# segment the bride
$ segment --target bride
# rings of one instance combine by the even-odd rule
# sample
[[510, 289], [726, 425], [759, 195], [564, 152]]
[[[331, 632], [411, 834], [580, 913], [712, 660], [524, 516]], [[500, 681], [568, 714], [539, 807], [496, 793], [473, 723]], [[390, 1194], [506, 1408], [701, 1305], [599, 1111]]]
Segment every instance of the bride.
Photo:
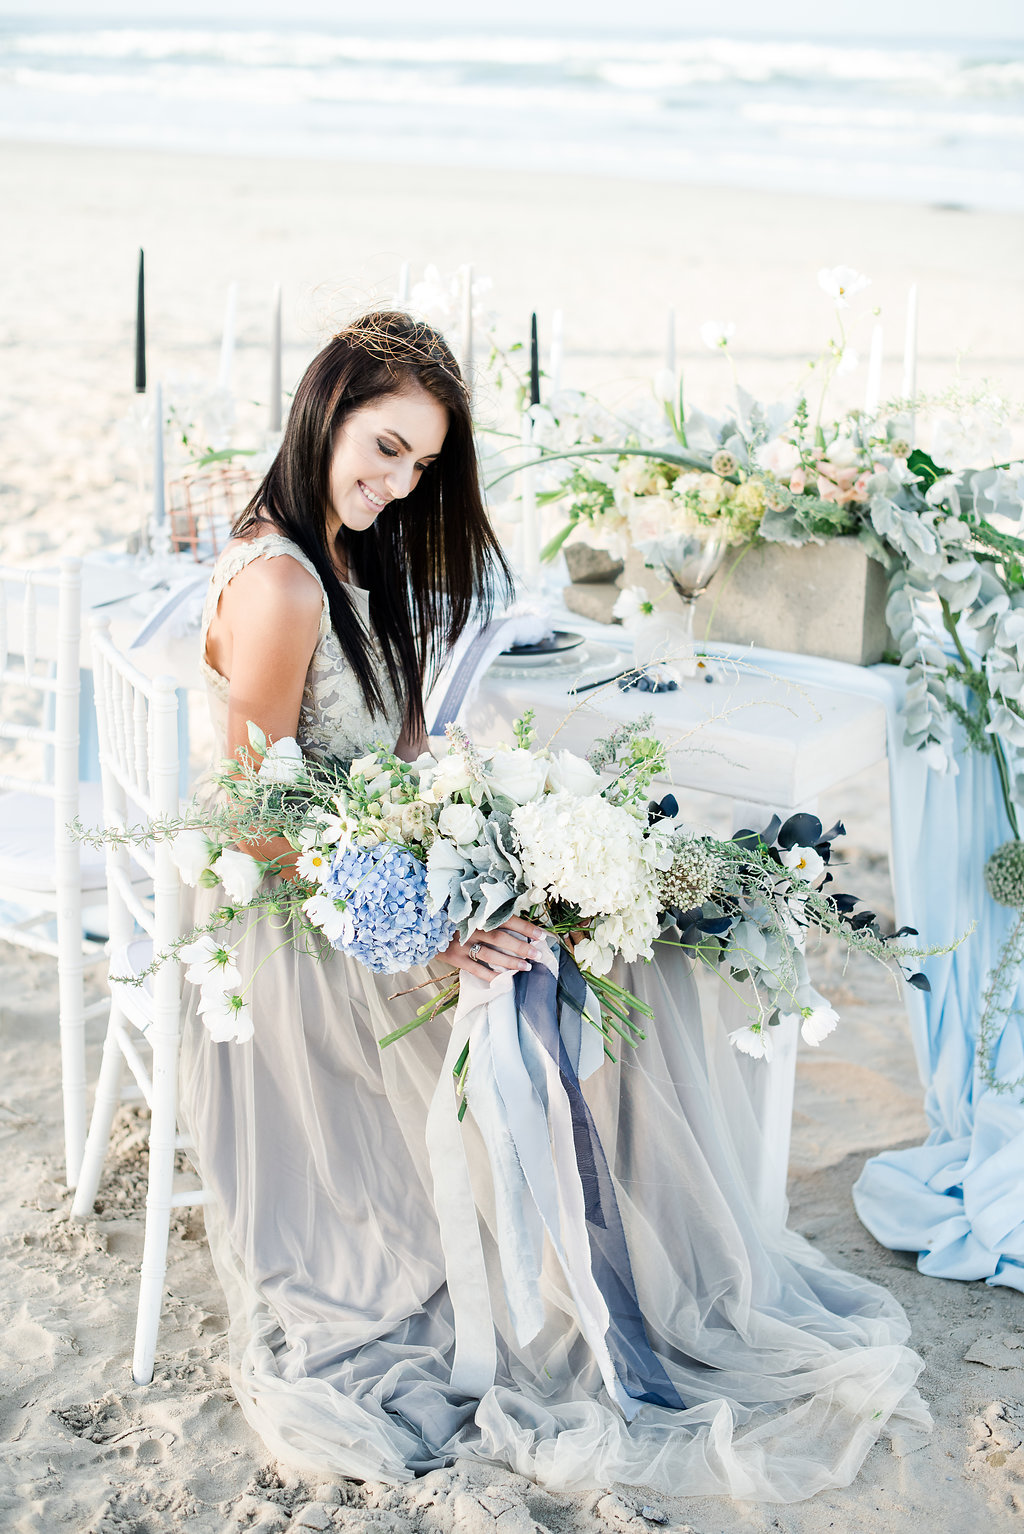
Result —
[[[470, 1116], [462, 1125], [484, 1244], [497, 1353], [493, 1385], [472, 1396], [453, 1386], [454, 1319], [447, 1283], [462, 1254], [442, 1246], [425, 1122], [448, 1042], [443, 1016], [383, 1051], [376, 1042], [414, 1014], [428, 970], [377, 976], [340, 952], [321, 963], [262, 921], [246, 932], [236, 959], [248, 976], [255, 1035], [247, 1044], [213, 1042], [191, 1002], [183, 1040], [181, 1105], [203, 1179], [216, 1197], [206, 1212], [213, 1256], [228, 1299], [233, 1383], [247, 1419], [282, 1461], [321, 1472], [397, 1483], [465, 1456], [504, 1464], [555, 1489], [640, 1484], [666, 1492], [794, 1501], [851, 1481], [878, 1437], [914, 1438], [930, 1421], [913, 1385], [920, 1370], [902, 1310], [884, 1290], [835, 1268], [797, 1236], [762, 1222], [750, 1189], [764, 1150], [739, 1059], [720, 1028], [703, 1021], [688, 964], [676, 951], [619, 977], [654, 1008], [655, 1024], [635, 1054], [592, 1075], [585, 1090], [611, 1169], [646, 1336], [663, 1387], [632, 1400], [628, 1417], [606, 1389], [556, 1262], [546, 1260], [541, 1277], [545, 1324], [528, 1346], [517, 1341], [504, 1300], [485, 1150]], [[203, 661], [220, 757], [245, 751], [250, 719], [272, 739], [295, 736], [305, 753], [351, 759], [381, 741], [413, 760], [425, 747], [423, 680], [471, 619], [507, 588], [508, 574], [481, 503], [467, 394], [449, 348], [433, 329], [397, 313], [371, 313], [347, 327], [314, 359], [297, 390], [279, 453], [216, 566], [203, 616]], [[529, 968], [537, 928], [517, 917], [496, 932], [453, 943], [431, 969], [459, 968], [482, 979]], [[284, 840], [246, 848], [294, 877], [293, 854]], [[195, 921], [206, 920], [222, 896], [200, 889]]]

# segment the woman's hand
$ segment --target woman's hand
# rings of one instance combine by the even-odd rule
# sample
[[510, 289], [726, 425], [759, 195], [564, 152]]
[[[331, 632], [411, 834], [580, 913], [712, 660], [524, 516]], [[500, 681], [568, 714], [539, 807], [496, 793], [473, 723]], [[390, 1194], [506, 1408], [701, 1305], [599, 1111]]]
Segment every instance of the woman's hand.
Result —
[[530, 969], [531, 945], [546, 937], [545, 930], [521, 917], [512, 917], [501, 926], [489, 932], [479, 930], [470, 934], [465, 943], [456, 938], [440, 956], [454, 967], [489, 983], [501, 971], [522, 972]]

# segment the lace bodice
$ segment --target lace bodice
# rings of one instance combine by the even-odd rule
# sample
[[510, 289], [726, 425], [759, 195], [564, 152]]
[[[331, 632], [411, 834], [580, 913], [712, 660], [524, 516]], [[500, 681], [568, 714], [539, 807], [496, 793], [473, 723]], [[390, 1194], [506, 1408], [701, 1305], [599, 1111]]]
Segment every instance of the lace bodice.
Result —
[[[393, 747], [401, 730], [403, 710], [391, 687], [382, 659], [378, 667], [387, 714], [374, 716], [367, 707], [359, 683], [343, 651], [331, 623], [327, 596], [324, 590], [319, 633], [306, 678], [296, 738], [304, 753], [351, 760], [379, 741]], [[214, 568], [203, 609], [200, 665], [207, 687], [210, 709], [220, 755], [227, 755], [228, 680], [211, 666], [206, 657], [207, 633], [223, 589], [237, 574], [256, 558], [291, 557], [322, 583], [312, 563], [292, 541], [280, 534], [269, 534], [226, 549]], [[375, 656], [377, 652], [370, 621], [369, 592], [350, 583], [348, 590], [370, 638]]]

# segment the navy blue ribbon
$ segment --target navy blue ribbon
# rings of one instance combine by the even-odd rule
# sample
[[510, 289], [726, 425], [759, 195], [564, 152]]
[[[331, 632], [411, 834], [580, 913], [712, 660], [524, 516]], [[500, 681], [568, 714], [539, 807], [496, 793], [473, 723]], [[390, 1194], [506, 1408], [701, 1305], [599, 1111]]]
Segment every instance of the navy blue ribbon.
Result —
[[520, 1027], [528, 1027], [557, 1067], [570, 1109], [576, 1158], [583, 1191], [593, 1277], [609, 1311], [609, 1326], [606, 1341], [616, 1375], [625, 1393], [633, 1399], [676, 1410], [686, 1409], [662, 1365], [650, 1345], [637, 1297], [625, 1236], [608, 1163], [577, 1075], [559, 1029], [559, 1009], [565, 1007], [580, 1015], [585, 1004], [586, 983], [571, 956], [560, 948], [558, 979], [540, 964], [515, 976], [515, 996]]

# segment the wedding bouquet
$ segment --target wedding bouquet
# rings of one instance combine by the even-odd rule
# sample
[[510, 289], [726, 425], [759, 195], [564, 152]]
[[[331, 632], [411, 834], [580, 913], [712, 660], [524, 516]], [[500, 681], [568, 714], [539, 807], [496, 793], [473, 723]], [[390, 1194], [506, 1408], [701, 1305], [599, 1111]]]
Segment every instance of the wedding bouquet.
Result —
[[[237, 964], [239, 918], [294, 917], [293, 941], [307, 943], [315, 955], [336, 948], [375, 972], [396, 974], [438, 959], [455, 936], [494, 930], [516, 914], [545, 927], [558, 958], [585, 986], [582, 1016], [598, 1031], [609, 1058], [616, 1040], [636, 1044], [651, 1009], [610, 977], [616, 961], [651, 960], [657, 945], [673, 946], [751, 986], [751, 1022], [730, 1036], [748, 1054], [771, 1057], [771, 1027], [791, 1021], [815, 1044], [836, 1026], [837, 1014], [810, 984], [803, 948], [808, 927], [838, 933], [848, 946], [897, 963], [922, 952], [898, 943], [914, 929], [883, 936], [873, 912], [855, 911], [857, 899], [828, 892], [831, 847], [842, 826], [824, 832], [816, 817], [801, 814], [725, 841], [689, 833], [678, 825], [675, 800], [651, 801], [650, 784], [665, 771], [665, 748], [648, 730], [649, 718], [619, 728], [584, 756], [537, 747], [529, 711], [514, 726], [514, 742], [480, 750], [459, 726], [448, 727], [449, 753], [407, 764], [382, 747], [348, 765], [305, 758], [293, 739], [270, 743], [250, 724], [248, 757], [222, 766], [220, 802], [165, 824], [95, 833], [94, 841], [171, 839], [172, 856], [185, 882], [223, 888], [228, 900], [132, 983], [176, 954], [200, 991], [199, 1013], [216, 1039], [244, 1042], [253, 1032], [246, 978]], [[459, 1002], [460, 973], [445, 969], [429, 980], [439, 991], [384, 1045]], [[238, 847], [283, 835], [298, 854], [295, 879], [267, 881], [280, 865], [259, 861]], [[927, 988], [925, 976], [914, 973], [909, 983]]]

